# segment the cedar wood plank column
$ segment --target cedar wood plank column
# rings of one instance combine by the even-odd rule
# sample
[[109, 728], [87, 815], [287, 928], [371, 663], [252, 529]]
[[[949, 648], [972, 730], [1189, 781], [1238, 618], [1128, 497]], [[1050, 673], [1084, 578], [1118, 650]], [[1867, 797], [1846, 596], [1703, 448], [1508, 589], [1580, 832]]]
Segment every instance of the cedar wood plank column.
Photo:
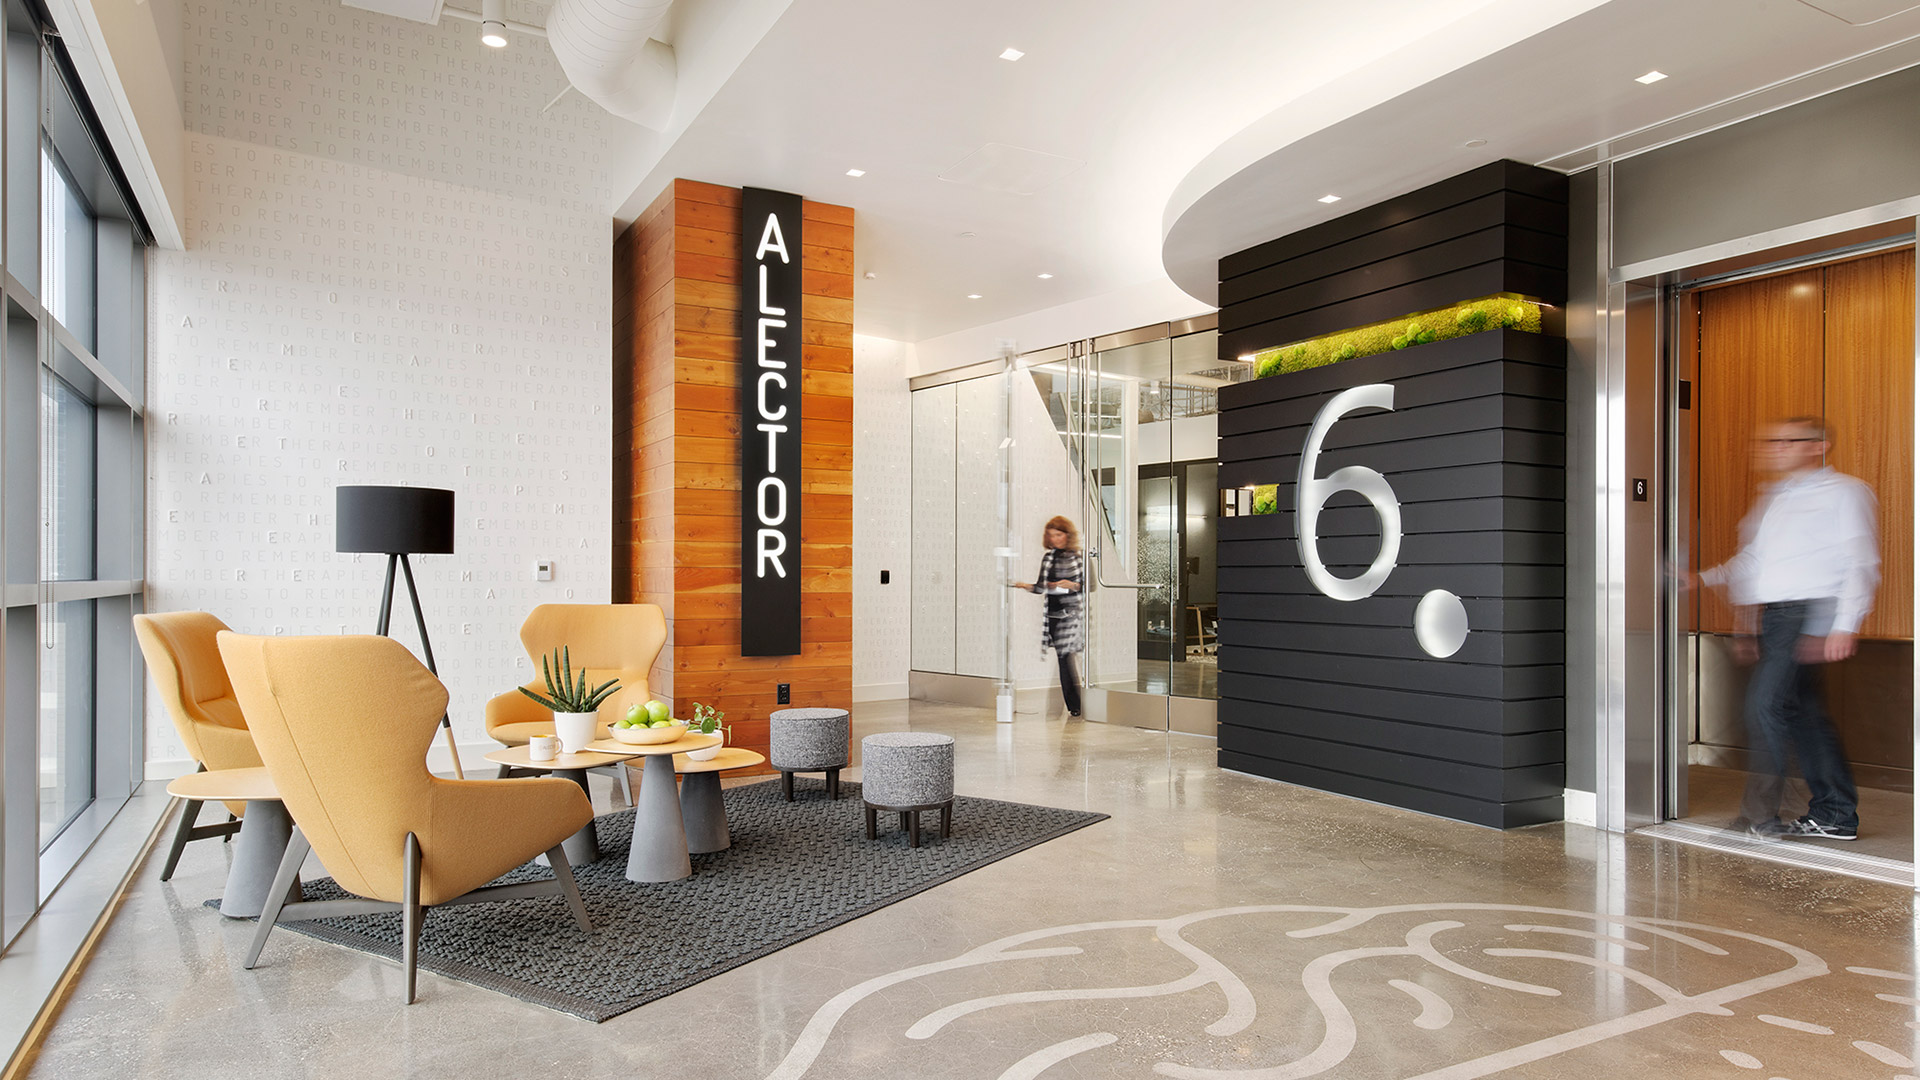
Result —
[[803, 206], [802, 541], [802, 652], [787, 658], [740, 657], [739, 446], [739, 190], [677, 179], [614, 244], [614, 601], [660, 604], [667, 618], [668, 638], [649, 686], [684, 718], [698, 701], [725, 710], [735, 745], [765, 753], [778, 683], [790, 683], [793, 707], [852, 707], [852, 343], [854, 214], [851, 208], [806, 201]]

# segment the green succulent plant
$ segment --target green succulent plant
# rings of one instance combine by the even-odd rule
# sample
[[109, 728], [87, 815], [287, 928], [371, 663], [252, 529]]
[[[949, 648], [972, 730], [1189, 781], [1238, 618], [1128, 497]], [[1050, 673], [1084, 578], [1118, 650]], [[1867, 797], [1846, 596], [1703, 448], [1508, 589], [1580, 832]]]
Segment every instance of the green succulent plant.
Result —
[[616, 677], [597, 687], [591, 685], [584, 667], [576, 678], [570, 667], [570, 651], [565, 646], [555, 651], [551, 659], [542, 656], [542, 671], [548, 693], [545, 697], [524, 687], [518, 688], [520, 692], [556, 713], [584, 713], [595, 712], [603, 701], [618, 689], [620, 680]]

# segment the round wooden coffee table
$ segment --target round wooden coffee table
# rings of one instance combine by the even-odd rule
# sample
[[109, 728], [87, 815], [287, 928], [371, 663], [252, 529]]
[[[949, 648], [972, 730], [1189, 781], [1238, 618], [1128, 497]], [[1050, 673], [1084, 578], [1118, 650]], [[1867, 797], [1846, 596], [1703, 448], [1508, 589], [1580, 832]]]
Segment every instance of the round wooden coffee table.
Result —
[[[293, 824], [265, 767], [198, 772], [173, 779], [165, 788], [170, 796], [192, 801], [244, 801], [245, 809], [219, 911], [226, 917], [247, 918], [260, 916], [276, 873], [291, 837]], [[296, 877], [290, 896], [299, 897], [300, 884]]]
[[608, 739], [587, 744], [590, 751], [617, 752], [645, 758], [626, 875], [633, 882], [664, 882], [685, 878], [692, 874], [687, 837], [675, 781], [674, 754], [711, 747], [722, 743], [722, 736], [690, 734], [672, 742], [650, 745], [632, 745]]
[[[545, 772], [574, 782], [592, 799], [587, 777], [588, 770], [622, 762], [634, 755], [624, 752], [631, 748], [619, 743], [620, 751], [600, 751], [597, 744], [589, 744], [589, 751], [572, 753], [560, 752], [551, 760], [537, 761], [531, 759], [527, 746], [508, 747], [488, 753], [484, 759], [517, 770]], [[599, 860], [600, 852], [594, 825], [591, 819], [582, 828], [563, 842], [563, 850], [572, 865], [581, 865]]]
[[764, 764], [766, 757], [756, 752], [739, 748], [726, 748], [707, 761], [694, 760], [682, 753], [673, 758], [675, 771], [682, 775], [680, 801], [688, 847], [690, 853], [710, 853], [723, 850], [730, 846], [730, 835], [719, 776], [720, 772]]

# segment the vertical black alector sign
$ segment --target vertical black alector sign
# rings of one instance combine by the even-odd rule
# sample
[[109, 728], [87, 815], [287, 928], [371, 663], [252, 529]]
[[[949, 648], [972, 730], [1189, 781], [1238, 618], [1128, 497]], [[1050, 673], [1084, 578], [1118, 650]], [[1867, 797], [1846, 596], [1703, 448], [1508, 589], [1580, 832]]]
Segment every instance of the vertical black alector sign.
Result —
[[801, 574], [801, 509], [800, 484], [801, 405], [802, 199], [796, 195], [745, 187], [741, 202], [741, 286], [740, 323], [742, 515], [741, 646], [742, 656], [782, 656], [800, 653]]

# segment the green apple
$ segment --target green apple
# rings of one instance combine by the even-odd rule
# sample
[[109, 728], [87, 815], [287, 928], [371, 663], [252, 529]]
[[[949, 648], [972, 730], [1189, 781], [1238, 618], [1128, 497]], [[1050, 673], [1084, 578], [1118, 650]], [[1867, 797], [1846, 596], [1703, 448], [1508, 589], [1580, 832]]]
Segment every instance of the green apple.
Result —
[[635, 722], [637, 722], [645, 711], [644, 706], [639, 703], [635, 703], [630, 706], [625, 715], [625, 722], [630, 725]]
[[656, 699], [646, 702], [645, 709], [649, 723], [655, 723], [668, 720], [671, 716], [671, 708], [663, 701]]

